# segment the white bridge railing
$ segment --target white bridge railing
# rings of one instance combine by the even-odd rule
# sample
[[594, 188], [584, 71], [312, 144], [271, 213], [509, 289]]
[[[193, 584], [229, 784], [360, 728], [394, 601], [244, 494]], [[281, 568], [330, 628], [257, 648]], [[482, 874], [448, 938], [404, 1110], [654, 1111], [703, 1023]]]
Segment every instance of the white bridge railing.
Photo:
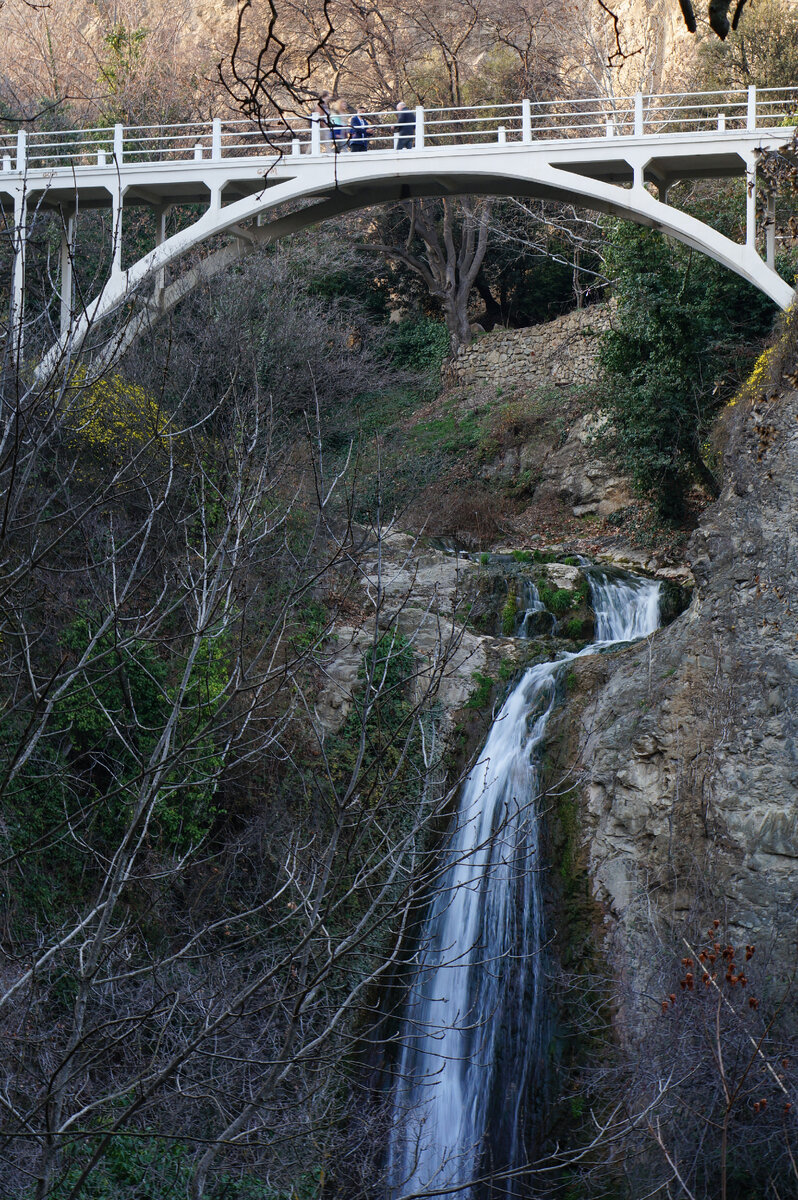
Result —
[[[798, 124], [798, 87], [758, 89], [751, 87], [747, 91], [637, 95], [631, 97], [532, 102], [528, 100], [505, 104], [409, 110], [413, 125], [401, 131], [416, 150], [441, 146], [510, 143], [530, 144], [539, 140], [714, 133], [750, 131]], [[0, 173], [32, 169], [228, 159], [311, 154], [347, 148], [347, 130], [337, 142], [334, 128], [312, 117], [284, 117], [256, 123], [242, 119], [154, 126], [121, 126], [0, 134]], [[369, 129], [368, 150], [394, 150], [398, 143], [395, 111], [364, 113]]]

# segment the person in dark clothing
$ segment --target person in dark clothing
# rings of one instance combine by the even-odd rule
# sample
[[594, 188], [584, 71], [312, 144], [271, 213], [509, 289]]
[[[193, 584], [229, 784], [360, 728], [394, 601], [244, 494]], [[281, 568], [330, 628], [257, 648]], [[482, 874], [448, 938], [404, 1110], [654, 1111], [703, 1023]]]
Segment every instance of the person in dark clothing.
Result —
[[350, 125], [349, 148], [351, 152], [364, 152], [368, 150], [369, 128], [358, 107], [355, 112], [350, 121]]
[[398, 135], [397, 150], [413, 148], [415, 141], [415, 113], [401, 100], [397, 105], [396, 112], [397, 118], [394, 130]]

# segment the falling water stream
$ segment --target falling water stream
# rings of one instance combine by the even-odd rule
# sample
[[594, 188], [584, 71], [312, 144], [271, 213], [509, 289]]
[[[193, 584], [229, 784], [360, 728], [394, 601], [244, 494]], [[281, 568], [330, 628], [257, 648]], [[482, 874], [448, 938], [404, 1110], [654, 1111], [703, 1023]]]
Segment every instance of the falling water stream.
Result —
[[[439, 1196], [471, 1200], [480, 1188], [464, 1186], [471, 1180], [511, 1170], [523, 1162], [524, 1099], [536, 1065], [543, 1060], [547, 1038], [542, 981], [542, 909], [538, 847], [539, 750], [555, 700], [557, 676], [574, 654], [527, 669], [499, 712], [475, 768], [466, 780], [443, 854], [441, 883], [431, 902], [420, 941], [418, 963], [400, 1035], [402, 1048], [393, 1096], [393, 1118], [387, 1165], [391, 1198], [432, 1190]], [[597, 568], [587, 570], [596, 620], [596, 639], [581, 655], [651, 634], [659, 624], [659, 583]], [[522, 635], [532, 615], [543, 608], [533, 584], [528, 586]], [[504, 1191], [493, 1180], [490, 1196], [511, 1195], [512, 1184]]]

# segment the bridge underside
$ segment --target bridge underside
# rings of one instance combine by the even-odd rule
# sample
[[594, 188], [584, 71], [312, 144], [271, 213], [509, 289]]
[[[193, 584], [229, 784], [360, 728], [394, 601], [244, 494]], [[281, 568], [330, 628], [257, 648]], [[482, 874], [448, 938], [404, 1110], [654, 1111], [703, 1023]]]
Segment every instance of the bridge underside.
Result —
[[[679, 182], [712, 178], [744, 178], [747, 170], [746, 156], [738, 150], [719, 150], [708, 153], [685, 153], [681, 151], [648, 157], [642, 169], [642, 182], [663, 189]], [[141, 184], [136, 178], [124, 186], [123, 207], [145, 206], [154, 208], [178, 204], [210, 204], [214, 186], [200, 175], [176, 180], [174, 171], [165, 171]], [[57, 184], [50, 176], [41, 187], [31, 177], [27, 190], [30, 204], [48, 209], [75, 209], [77, 193], [81, 209], [112, 209], [115, 189], [112, 183], [84, 183], [76, 171], [76, 177]], [[537, 154], [528, 156], [581, 178], [631, 187], [635, 181], [636, 169], [633, 156], [626, 157], [613, 149], [609, 154], [544, 156]], [[249, 197], [259, 196], [286, 183], [296, 162], [288, 157], [265, 176], [262, 168], [225, 182], [219, 191], [222, 207]], [[402, 167], [409, 166], [420, 158], [427, 195], [475, 194], [473, 174], [474, 162], [449, 171], [438, 181], [440, 190], [430, 190], [428, 152], [420, 156], [410, 151], [401, 153], [399, 161]], [[388, 171], [385, 177], [376, 175], [372, 182], [377, 189], [381, 183], [394, 186], [398, 175], [409, 186], [418, 187], [418, 180], [403, 171]], [[349, 158], [338, 156], [335, 161], [338, 188], [346, 191]], [[14, 192], [4, 187], [0, 175], [0, 203], [13, 204]], [[497, 175], [496, 194], [517, 194], [509, 185], [500, 190], [502, 175]], [[388, 156], [378, 152], [371, 155], [369, 162], [379, 158], [381, 166]], [[299, 159], [302, 169], [296, 177], [305, 176], [304, 159]], [[534, 189], [536, 179], [527, 177], [526, 182]], [[477, 153], [484, 147], [474, 147], [471, 151]], [[542, 192], [538, 198], [552, 198]]]
[[[125, 207], [147, 205], [162, 213], [173, 204], [201, 204], [208, 207], [192, 226], [164, 240], [127, 270], [121, 270], [121, 248], [115, 255], [116, 268], [98, 297], [64, 329], [63, 345], [52, 348], [46, 363], [68, 344], [73, 352], [93, 326], [136, 294], [143, 297], [148, 321], [172, 307], [200, 279], [227, 265], [237, 254], [229, 249], [210, 256], [204, 269], [194, 266], [165, 289], [162, 282], [154, 297], [144, 297], [145, 286], [192, 249], [220, 234], [230, 232], [239, 240], [239, 252], [297, 231], [330, 217], [376, 205], [417, 198], [476, 194], [560, 201], [625, 218], [663, 232], [712, 257], [753, 284], [784, 309], [795, 293], [773, 268], [773, 230], [767, 230], [768, 263], [757, 252], [755, 218], [756, 159], [759, 147], [751, 139], [733, 138], [732, 144], [696, 146], [695, 141], [663, 150], [662, 139], [653, 147], [650, 139], [607, 139], [590, 154], [585, 144], [525, 146], [446, 147], [436, 152], [382, 152], [281, 159], [265, 176], [262, 162], [238, 170], [234, 179], [226, 171], [185, 171], [176, 180], [174, 169], [150, 172], [144, 180], [131, 171], [117, 189], [77, 181], [80, 207], [114, 207], [120, 219]], [[747, 240], [741, 245], [665, 202], [668, 187], [679, 180], [738, 177], [746, 181]], [[75, 212], [76, 184], [55, 186], [52, 180], [38, 190], [33, 179], [29, 185], [29, 203]], [[778, 130], [778, 143], [788, 139], [792, 130]], [[658, 197], [646, 185], [656, 185]]]

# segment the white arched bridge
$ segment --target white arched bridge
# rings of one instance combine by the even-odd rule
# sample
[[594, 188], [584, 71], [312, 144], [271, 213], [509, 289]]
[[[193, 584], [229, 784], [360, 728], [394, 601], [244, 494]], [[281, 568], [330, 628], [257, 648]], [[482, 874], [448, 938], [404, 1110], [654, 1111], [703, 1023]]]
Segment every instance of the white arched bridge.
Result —
[[[152, 127], [122, 127], [0, 135], [0, 201], [15, 230], [13, 321], [20, 329], [25, 299], [25, 240], [32, 210], [57, 209], [63, 219], [60, 270], [61, 341], [50, 354], [81, 345], [89, 328], [138, 295], [147, 301], [138, 309], [148, 320], [173, 306], [200, 279], [222, 268], [247, 246], [270, 241], [331, 216], [367, 206], [409, 198], [462, 194], [510, 195], [566, 201], [659, 229], [724, 264], [786, 308], [793, 298], [793, 287], [775, 271], [775, 212], [769, 200], [764, 219], [764, 258], [757, 246], [756, 169], [760, 154], [789, 145], [798, 123], [798, 88], [750, 89], [746, 92], [654, 95], [607, 99], [410, 110], [413, 121], [398, 149], [395, 113], [365, 114], [371, 128], [367, 153], [353, 153], [316, 119], [282, 118], [258, 125], [240, 120]], [[668, 188], [676, 181], [737, 176], [746, 180], [746, 237], [740, 244], [667, 203]], [[96, 298], [75, 312], [72, 263], [74, 221], [77, 211], [101, 207], [112, 211], [112, 268]], [[124, 211], [144, 204], [158, 213], [156, 244], [137, 261], [123, 269]], [[180, 274], [174, 267], [188, 251], [225, 232], [235, 240]], [[167, 238], [166, 215], [171, 206], [190, 204], [203, 207], [194, 223]]]

